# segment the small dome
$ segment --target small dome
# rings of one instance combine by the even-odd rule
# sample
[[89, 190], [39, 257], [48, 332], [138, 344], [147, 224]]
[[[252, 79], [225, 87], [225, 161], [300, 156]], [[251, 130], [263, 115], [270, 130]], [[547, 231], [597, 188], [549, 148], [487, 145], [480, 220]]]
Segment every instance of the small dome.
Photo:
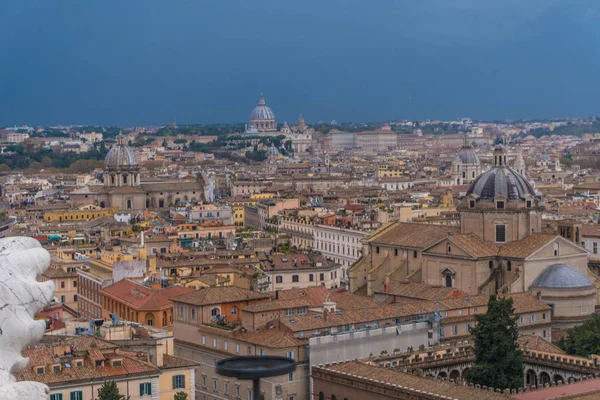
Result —
[[500, 143], [496, 145], [494, 151], [497, 152], [504, 152], [504, 146]]
[[480, 162], [478, 157], [476, 153], [472, 147], [468, 146], [463, 146], [458, 152], [456, 157], [461, 163], [466, 164], [479, 164]]
[[110, 149], [105, 158], [105, 165], [106, 169], [116, 169], [136, 167], [139, 165], [136, 153], [130, 147], [125, 144], [125, 138], [121, 133], [117, 137], [117, 142]]
[[509, 201], [520, 200], [524, 200], [528, 196], [535, 197], [536, 195], [532, 185], [528, 182], [526, 178], [514, 170], [505, 166], [497, 166], [485, 172], [474, 180], [467, 191], [466, 196], [473, 194], [477, 195], [480, 200], [487, 200], [492, 201], [497, 197], [506, 197]]
[[264, 97], [261, 95], [258, 105], [254, 108], [252, 112], [250, 117], [250, 121], [267, 120], [276, 120], [273, 111], [266, 104]]
[[547, 288], [580, 288], [589, 287], [594, 285], [590, 280], [577, 270], [566, 264], [559, 263], [553, 264], [544, 269], [531, 284], [532, 287]]

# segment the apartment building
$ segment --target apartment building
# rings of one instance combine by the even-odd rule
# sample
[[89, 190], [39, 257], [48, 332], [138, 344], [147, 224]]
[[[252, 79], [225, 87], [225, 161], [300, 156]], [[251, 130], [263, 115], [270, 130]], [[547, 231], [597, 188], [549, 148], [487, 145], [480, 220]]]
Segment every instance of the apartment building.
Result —
[[314, 249], [321, 252], [326, 258], [335, 262], [341, 265], [341, 281], [342, 285], [347, 285], [347, 269], [358, 260], [362, 253], [362, 246], [361, 239], [367, 236], [369, 233], [359, 230], [351, 229], [326, 225], [319, 224], [314, 226]]

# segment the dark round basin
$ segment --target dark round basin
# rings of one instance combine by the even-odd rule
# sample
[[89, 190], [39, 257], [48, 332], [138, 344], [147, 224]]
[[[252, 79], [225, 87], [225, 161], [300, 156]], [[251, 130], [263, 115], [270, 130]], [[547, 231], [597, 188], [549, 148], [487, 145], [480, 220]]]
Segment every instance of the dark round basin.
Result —
[[294, 371], [296, 366], [296, 362], [289, 358], [273, 356], [240, 356], [221, 360], [216, 363], [216, 372], [222, 376], [233, 377], [243, 380], [254, 380], [265, 377], [269, 377], [283, 375]]

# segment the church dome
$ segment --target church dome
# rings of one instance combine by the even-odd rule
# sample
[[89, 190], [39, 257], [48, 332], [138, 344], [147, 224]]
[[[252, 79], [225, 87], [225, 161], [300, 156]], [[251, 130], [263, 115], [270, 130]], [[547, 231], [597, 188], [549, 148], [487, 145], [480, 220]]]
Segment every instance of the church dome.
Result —
[[466, 164], [479, 164], [479, 159], [476, 153], [472, 147], [470, 146], [463, 146], [458, 152], [456, 157], [461, 163]]
[[503, 197], [511, 201], [518, 201], [527, 199], [529, 197], [535, 198], [536, 194], [533, 186], [529, 183], [525, 177], [515, 170], [507, 166], [507, 157], [503, 146], [499, 144], [494, 151], [495, 166], [482, 174], [473, 181], [467, 191], [466, 196], [475, 195], [478, 200], [492, 201], [498, 197]]
[[266, 104], [264, 97], [261, 95], [258, 105], [254, 108], [252, 112], [250, 117], [250, 121], [269, 120], [276, 120], [273, 111]]
[[555, 288], [559, 289], [576, 288], [582, 288], [594, 286], [593, 282], [592, 282], [579, 271], [566, 264], [559, 263], [548, 266], [544, 269], [531, 284], [531, 287], [542, 288]]
[[105, 168], [108, 170], [116, 170], [137, 167], [139, 163], [135, 151], [125, 144], [125, 138], [121, 133], [117, 137], [117, 142], [110, 149], [105, 158]]
[[497, 197], [504, 197], [510, 200], [524, 200], [528, 196], [535, 197], [536, 195], [532, 185], [520, 174], [517, 171], [505, 166], [492, 168], [481, 175], [472, 182], [466, 194], [468, 196], [473, 194], [478, 196], [479, 200], [488, 200], [492, 201]]

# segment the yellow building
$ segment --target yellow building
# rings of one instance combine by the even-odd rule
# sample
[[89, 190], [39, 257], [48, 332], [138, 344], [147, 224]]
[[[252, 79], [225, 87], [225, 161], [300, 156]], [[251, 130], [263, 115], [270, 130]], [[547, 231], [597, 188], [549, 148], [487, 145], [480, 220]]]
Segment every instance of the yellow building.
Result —
[[78, 221], [88, 221], [95, 218], [111, 216], [118, 211], [118, 208], [102, 208], [92, 205], [87, 205], [71, 210], [58, 210], [46, 212], [43, 219], [47, 222]]
[[400, 177], [406, 175], [405, 171], [401, 166], [397, 165], [379, 165], [378, 168], [378, 178], [391, 177]]

